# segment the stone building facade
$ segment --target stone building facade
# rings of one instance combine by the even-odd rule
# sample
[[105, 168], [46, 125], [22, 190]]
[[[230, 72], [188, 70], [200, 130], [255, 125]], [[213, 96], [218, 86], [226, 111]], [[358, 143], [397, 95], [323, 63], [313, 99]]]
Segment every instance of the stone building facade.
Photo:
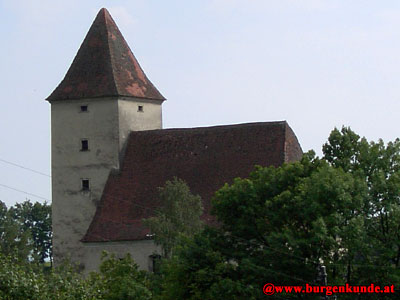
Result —
[[255, 165], [278, 166], [284, 163], [298, 160], [303, 153], [294, 133], [286, 122], [268, 122], [185, 129], [162, 129], [162, 104], [165, 99], [146, 76], [107, 10], [103, 8], [98, 14], [64, 79], [47, 99], [51, 105], [53, 245], [55, 265], [66, 259], [79, 263], [86, 272], [96, 269], [100, 262], [101, 251], [106, 250], [120, 256], [130, 253], [141, 268], [151, 270], [153, 254], [161, 252], [151, 239], [148, 228], [143, 227], [142, 219], [151, 216], [155, 208], [161, 205], [157, 196], [157, 189], [175, 176], [186, 181], [194, 193], [202, 197], [205, 210], [203, 218], [206, 223], [212, 224], [216, 221], [210, 215], [210, 200], [214, 192], [237, 177], [247, 177]]

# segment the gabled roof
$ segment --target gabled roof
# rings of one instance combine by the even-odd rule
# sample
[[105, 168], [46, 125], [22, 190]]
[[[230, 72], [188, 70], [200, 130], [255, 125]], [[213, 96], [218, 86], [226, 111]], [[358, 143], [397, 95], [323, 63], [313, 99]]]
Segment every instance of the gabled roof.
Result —
[[163, 186], [167, 180], [171, 180], [175, 176], [184, 180], [189, 186], [192, 192], [201, 196], [205, 210], [203, 217], [204, 221], [209, 224], [215, 223], [215, 219], [210, 215], [211, 199], [215, 192], [226, 183], [232, 183], [234, 178], [239, 177], [246, 178], [256, 165], [267, 166], [278, 166], [284, 163], [299, 160], [303, 153], [295, 135], [285, 120], [283, 122], [256, 123], [188, 129], [171, 129], [131, 132], [129, 138], [123, 163], [119, 173], [110, 173], [94, 218], [85, 236], [81, 241], [88, 242], [121, 241], [146, 239], [149, 231], [142, 223], [142, 219], [153, 216], [155, 209], [160, 206], [157, 188]]
[[146, 76], [133, 54], [111, 16], [107, 10], [103, 7], [98, 14], [87, 34], [77, 54], [64, 79], [47, 99], [49, 101], [86, 98], [118, 96], [137, 97], [162, 101], [166, 99], [159, 92]]

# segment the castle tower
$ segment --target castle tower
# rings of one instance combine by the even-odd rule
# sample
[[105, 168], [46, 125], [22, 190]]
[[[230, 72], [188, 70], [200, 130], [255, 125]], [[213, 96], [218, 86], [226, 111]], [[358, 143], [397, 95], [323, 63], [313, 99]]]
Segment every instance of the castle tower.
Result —
[[53, 241], [54, 261], [57, 266], [64, 258], [79, 262], [86, 260], [85, 248], [81, 240], [84, 236], [94, 215], [108, 177], [112, 170], [119, 170], [129, 132], [162, 128], [162, 103], [165, 99], [147, 78], [107, 10], [103, 8], [97, 15], [64, 79], [47, 99], [51, 105], [52, 204], [53, 222]]

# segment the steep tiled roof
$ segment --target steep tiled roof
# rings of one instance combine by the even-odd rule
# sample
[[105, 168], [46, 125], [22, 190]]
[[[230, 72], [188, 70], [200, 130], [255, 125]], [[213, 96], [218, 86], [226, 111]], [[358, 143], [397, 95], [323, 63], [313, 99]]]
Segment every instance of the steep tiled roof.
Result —
[[77, 54], [64, 79], [47, 99], [49, 101], [114, 96], [123, 96], [144, 98], [163, 101], [165, 99], [154, 86], [146, 76], [140, 66], [111, 16], [105, 8], [101, 9], [86, 36]]
[[235, 177], [247, 177], [255, 165], [268, 166], [278, 166], [285, 162], [295, 161], [301, 159], [302, 151], [295, 135], [286, 122], [282, 122], [256, 123], [188, 129], [172, 129], [131, 132], [120, 172], [115, 174], [111, 173], [106, 184], [101, 201], [98, 207], [94, 218], [83, 240], [85, 242], [117, 241], [146, 239], [146, 234], [150, 233], [142, 224], [141, 220], [153, 215], [154, 209], [160, 206], [157, 189], [175, 176], [185, 180], [194, 194], [198, 194], [202, 197], [205, 210], [203, 218], [209, 224], [216, 221], [209, 214], [211, 205], [210, 201], [214, 193], [226, 183], [231, 183]]

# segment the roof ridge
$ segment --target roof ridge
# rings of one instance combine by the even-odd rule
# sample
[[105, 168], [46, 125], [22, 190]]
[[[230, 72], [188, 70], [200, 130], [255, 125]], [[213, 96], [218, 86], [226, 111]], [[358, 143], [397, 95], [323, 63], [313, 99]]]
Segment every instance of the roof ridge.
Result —
[[[107, 42], [109, 58], [110, 58], [111, 68], [112, 82], [113, 82], [116, 93], [119, 94], [119, 90], [117, 85], [115, 73], [114, 60], [112, 59], [110, 37], [108, 30], [107, 31]], [[107, 23], [108, 21], [106, 17], [106, 15], [107, 13], [110, 18], [110, 19], [114, 24], [116, 27], [116, 24], [111, 15], [106, 8], [103, 8], [99, 11], [103, 13], [103, 16], [106, 27], [107, 29]]]
[[[211, 127], [201, 136], [197, 136], [197, 130], [189, 129], [186, 133], [177, 131], [173, 134], [169, 134], [167, 130], [158, 130], [143, 132], [131, 132], [127, 141], [125, 157], [121, 165], [121, 172], [116, 175], [110, 173], [103, 191], [100, 201], [90, 225], [85, 234], [82, 242], [122, 241], [147, 240], [149, 231], [141, 221], [145, 218], [154, 216], [154, 209], [159, 205], [158, 188], [175, 176], [185, 181], [193, 193], [201, 196], [205, 214], [202, 217], [206, 224], [211, 226], [217, 222], [210, 214], [212, 204], [211, 200], [217, 190], [226, 184], [232, 183], [235, 178], [246, 178], [254, 169], [255, 165], [276, 167], [282, 165], [283, 140], [287, 141], [287, 160], [294, 161], [301, 159], [302, 152], [296, 137], [285, 121], [271, 124], [262, 123], [258, 126], [228, 127], [228, 132]], [[158, 133], [164, 134], [161, 139]]]
[[131, 130], [129, 134], [136, 134], [134, 133], [143, 134], [147, 132], [162, 132], [185, 131], [196, 131], [207, 130], [230, 129], [235, 129], [247, 127], [276, 126], [283, 126], [287, 125], [287, 120], [281, 121], [276, 121], [254, 122], [239, 123], [231, 124], [223, 124], [206, 126], [186, 127], [177, 127], [157, 129], [140, 130], [140, 131]]

